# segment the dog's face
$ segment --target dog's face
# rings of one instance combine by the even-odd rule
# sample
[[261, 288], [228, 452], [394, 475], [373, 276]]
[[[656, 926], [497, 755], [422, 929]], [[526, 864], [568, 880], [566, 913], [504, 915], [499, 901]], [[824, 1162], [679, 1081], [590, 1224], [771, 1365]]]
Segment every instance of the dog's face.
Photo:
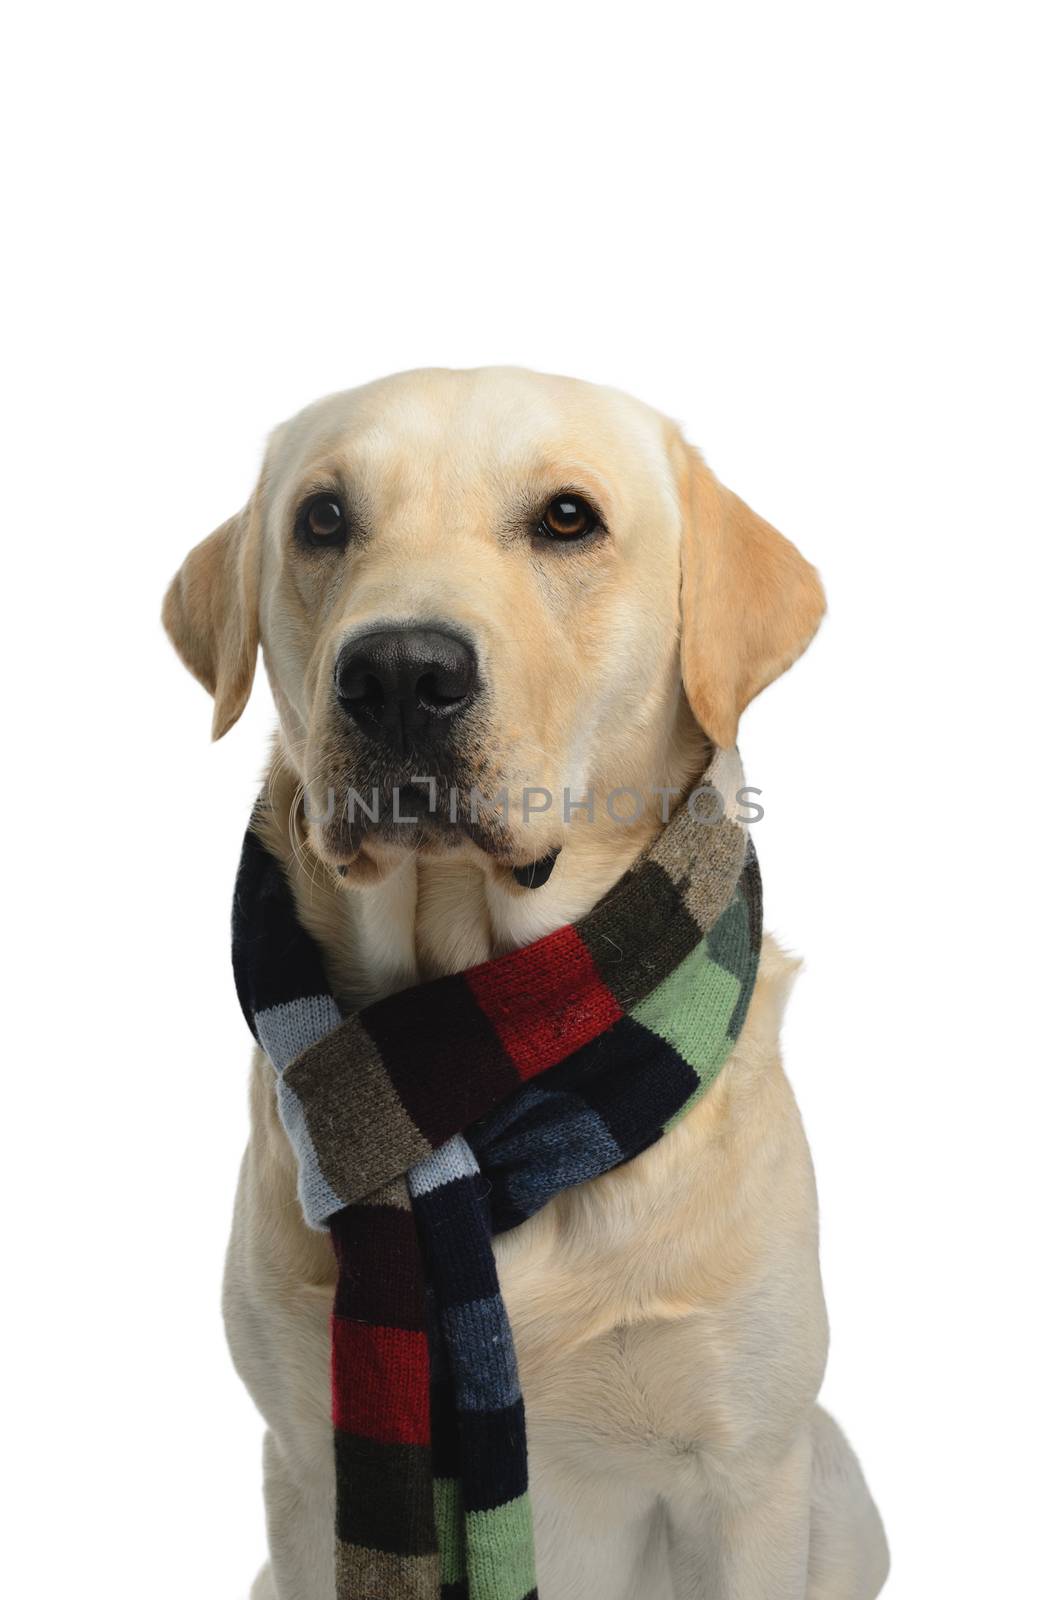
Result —
[[687, 776], [689, 743], [732, 743], [742, 706], [805, 648], [824, 607], [816, 575], [789, 543], [720, 486], [665, 418], [625, 396], [579, 382], [505, 369], [412, 372], [322, 401], [276, 431], [250, 504], [192, 552], [166, 597], [165, 623], [185, 662], [216, 697], [215, 737], [235, 722], [250, 691], [259, 637], [280, 717], [284, 753], [304, 787], [310, 840], [316, 852], [354, 881], [407, 851], [474, 850], [517, 869], [551, 859], [593, 805], [630, 809]]

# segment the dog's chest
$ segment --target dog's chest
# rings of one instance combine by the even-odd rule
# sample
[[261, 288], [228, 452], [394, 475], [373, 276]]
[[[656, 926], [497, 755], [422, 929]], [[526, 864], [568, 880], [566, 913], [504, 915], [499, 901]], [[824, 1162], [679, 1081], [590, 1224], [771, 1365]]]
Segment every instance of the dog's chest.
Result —
[[[749, 1149], [727, 1124], [733, 1115], [746, 1122], [746, 1106], [732, 1107], [724, 1072], [714, 1106], [708, 1096], [670, 1134], [627, 1166], [550, 1203], [537, 1217], [496, 1241], [501, 1286], [513, 1328], [532, 1432], [589, 1435], [616, 1452], [666, 1463], [691, 1452], [701, 1464], [742, 1456], [749, 1438], [777, 1437], [810, 1404], [822, 1377], [827, 1331], [817, 1258], [811, 1168], [798, 1118], [785, 1122], [790, 1134], [778, 1166], [776, 1144], [751, 1139]], [[778, 1065], [775, 1084], [763, 1084], [763, 1098], [791, 1099]], [[763, 1109], [776, 1130], [775, 1110]], [[738, 1059], [725, 1072], [742, 1070]]]

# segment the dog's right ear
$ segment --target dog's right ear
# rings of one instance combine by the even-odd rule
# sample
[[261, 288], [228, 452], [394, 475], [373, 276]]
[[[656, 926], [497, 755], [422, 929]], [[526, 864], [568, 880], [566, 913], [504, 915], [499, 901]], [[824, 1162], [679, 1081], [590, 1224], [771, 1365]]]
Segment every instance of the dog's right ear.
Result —
[[788, 540], [717, 480], [700, 456], [677, 435], [677, 477], [683, 508], [681, 571], [681, 665], [685, 692], [700, 727], [722, 748], [735, 745], [739, 718], [750, 701], [798, 658], [814, 636], [825, 610], [824, 594], [817, 572]]
[[244, 510], [228, 520], [192, 550], [166, 592], [161, 619], [170, 638], [185, 665], [215, 698], [212, 738], [221, 738], [240, 717], [249, 697], [255, 672], [258, 647], [258, 578], [260, 563], [260, 523], [257, 492]]

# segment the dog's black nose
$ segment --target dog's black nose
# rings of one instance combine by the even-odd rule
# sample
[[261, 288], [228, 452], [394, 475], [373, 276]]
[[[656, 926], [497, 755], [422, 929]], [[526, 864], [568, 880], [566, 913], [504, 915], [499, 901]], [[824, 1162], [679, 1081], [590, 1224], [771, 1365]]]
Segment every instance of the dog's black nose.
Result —
[[362, 731], [403, 755], [446, 737], [456, 715], [470, 704], [478, 687], [476, 655], [470, 645], [450, 631], [432, 627], [403, 627], [367, 632], [347, 641], [337, 656], [334, 679], [339, 705]]

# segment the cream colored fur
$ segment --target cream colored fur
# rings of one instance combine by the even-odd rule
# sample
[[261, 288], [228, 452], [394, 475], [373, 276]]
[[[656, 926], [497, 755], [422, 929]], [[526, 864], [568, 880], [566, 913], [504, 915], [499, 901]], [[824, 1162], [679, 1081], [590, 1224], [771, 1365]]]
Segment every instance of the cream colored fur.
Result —
[[[728, 744], [744, 704], [806, 646], [823, 605], [815, 574], [789, 544], [719, 485], [668, 422], [626, 398], [569, 381], [496, 372], [411, 374], [313, 407], [275, 436], [253, 502], [193, 554], [167, 597], [166, 623], [182, 656], [216, 696], [218, 733], [237, 717], [251, 685], [257, 620], [282, 725], [268, 784], [281, 825], [273, 845], [287, 855], [302, 917], [325, 948], [337, 993], [357, 1004], [527, 942], [588, 911], [660, 823], [653, 810], [635, 827], [533, 818], [515, 829], [512, 860], [563, 844], [552, 880], [530, 893], [514, 886], [509, 867], [474, 850], [363, 848], [339, 879], [334, 843], [298, 825], [299, 795], [343, 768], [326, 686], [338, 641], [367, 618], [451, 614], [473, 632], [501, 709], [484, 751], [494, 774], [543, 782], [686, 786], [702, 758], [702, 729]], [[667, 1137], [625, 1167], [560, 1197], [496, 1245], [526, 1398], [541, 1600], [872, 1600], [888, 1571], [883, 1531], [851, 1448], [816, 1402], [827, 1346], [811, 1160], [777, 1048], [781, 1017], [796, 965], [767, 937], [750, 1014], [736, 1049], [711, 1091]], [[329, 1242], [301, 1222], [291, 1151], [276, 1114], [273, 1070], [258, 1054], [252, 1072], [250, 1141], [241, 1174], [225, 1282], [226, 1326], [235, 1363], [266, 1420], [265, 1484], [270, 1560], [252, 1590], [256, 1600], [332, 1600], [333, 1479], [328, 1376], [328, 1317], [335, 1272]], [[546, 567], [494, 538], [505, 490], [572, 486], [592, 487], [612, 535], [595, 568]], [[288, 527], [301, 485], [354, 473], [374, 538], [323, 577], [298, 566]]]

